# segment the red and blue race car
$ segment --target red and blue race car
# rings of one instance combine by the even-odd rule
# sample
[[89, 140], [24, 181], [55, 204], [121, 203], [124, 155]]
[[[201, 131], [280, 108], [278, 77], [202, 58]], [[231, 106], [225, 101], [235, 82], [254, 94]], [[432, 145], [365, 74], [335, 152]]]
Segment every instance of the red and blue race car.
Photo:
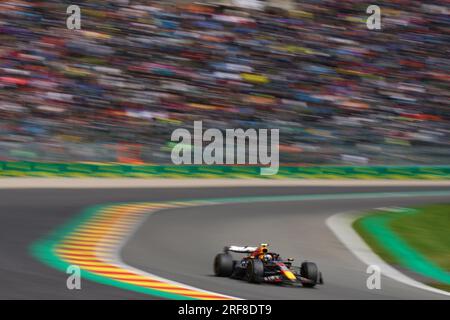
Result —
[[[230, 277], [236, 279], [246, 280], [252, 283], [267, 283], [297, 285], [305, 287], [313, 287], [319, 284], [323, 284], [323, 279], [322, 274], [315, 263], [305, 261], [299, 266], [293, 266], [294, 259], [290, 259], [284, 260], [279, 254], [268, 251], [268, 244], [262, 244], [258, 247], [242, 246], [228, 246], [224, 248], [224, 252], [217, 254], [214, 260], [214, 271], [216, 276], [223, 277]], [[241, 260], [235, 260], [231, 253], [240, 253], [247, 254]]]

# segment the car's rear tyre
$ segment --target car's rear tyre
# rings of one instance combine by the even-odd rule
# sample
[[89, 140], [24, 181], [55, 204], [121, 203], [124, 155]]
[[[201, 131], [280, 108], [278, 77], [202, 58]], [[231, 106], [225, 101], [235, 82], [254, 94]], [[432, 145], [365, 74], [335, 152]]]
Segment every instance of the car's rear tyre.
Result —
[[247, 280], [251, 283], [262, 283], [264, 279], [264, 266], [262, 261], [258, 259], [251, 259], [248, 261], [247, 268]]
[[220, 253], [222, 254], [217, 254], [214, 260], [214, 272], [216, 276], [223, 277], [230, 277], [233, 272], [234, 267], [234, 263], [233, 259], [231, 255], [226, 253]]
[[312, 288], [313, 287], [318, 283], [320, 282], [320, 274], [318, 268], [316, 264], [311, 262], [303, 262], [301, 266], [301, 268], [300, 273], [302, 278], [305, 278], [313, 282], [304, 282], [303, 285], [304, 287], [308, 287]]

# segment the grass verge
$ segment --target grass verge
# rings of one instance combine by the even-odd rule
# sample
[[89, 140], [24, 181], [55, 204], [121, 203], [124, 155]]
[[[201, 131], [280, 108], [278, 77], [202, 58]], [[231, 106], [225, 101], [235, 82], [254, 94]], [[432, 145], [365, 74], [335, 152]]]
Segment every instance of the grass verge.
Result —
[[[405, 266], [404, 257], [384, 243], [383, 238], [370, 232], [365, 224], [368, 218], [374, 217], [382, 219], [385, 223], [385, 227], [409, 247], [427, 260], [441, 269], [445, 272], [450, 273], [450, 204], [437, 204], [406, 209], [406, 208], [394, 210], [380, 210], [369, 212], [369, 214], [355, 221], [353, 226], [358, 233], [372, 249], [379, 256], [388, 263], [392, 265], [402, 267], [417, 272]], [[430, 279], [427, 284], [450, 292], [450, 284], [437, 281]]]

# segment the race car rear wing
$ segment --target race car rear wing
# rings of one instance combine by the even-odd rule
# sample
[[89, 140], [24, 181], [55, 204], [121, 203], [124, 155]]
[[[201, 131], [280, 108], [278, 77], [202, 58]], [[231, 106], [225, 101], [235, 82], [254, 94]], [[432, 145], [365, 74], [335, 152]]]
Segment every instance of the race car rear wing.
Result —
[[224, 252], [226, 253], [230, 252], [243, 253], [251, 253], [257, 250], [258, 248], [259, 247], [241, 246], [235, 246], [231, 245], [233, 246], [227, 246], [224, 248]]

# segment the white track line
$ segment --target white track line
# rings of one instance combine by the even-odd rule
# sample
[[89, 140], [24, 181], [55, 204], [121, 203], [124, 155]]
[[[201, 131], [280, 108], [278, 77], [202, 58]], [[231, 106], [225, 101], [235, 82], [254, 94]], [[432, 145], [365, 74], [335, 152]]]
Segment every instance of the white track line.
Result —
[[352, 225], [355, 220], [363, 215], [349, 212], [344, 213], [340, 213], [332, 216], [326, 220], [326, 224], [333, 232], [336, 236], [347, 248], [351, 252], [360, 260], [367, 265], [376, 265], [380, 267], [382, 274], [397, 281], [417, 288], [444, 295], [450, 296], [449, 292], [426, 285], [411, 278], [405, 275], [389, 265], [371, 250], [369, 246], [364, 241], [353, 228]]

